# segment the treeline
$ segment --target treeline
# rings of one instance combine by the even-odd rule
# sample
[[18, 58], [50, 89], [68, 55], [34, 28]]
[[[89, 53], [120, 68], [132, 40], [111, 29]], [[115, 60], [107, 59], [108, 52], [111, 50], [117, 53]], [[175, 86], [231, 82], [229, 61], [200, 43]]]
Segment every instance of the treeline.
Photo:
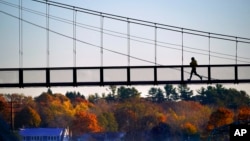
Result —
[[[18, 129], [24, 127], [68, 127], [75, 138], [85, 133], [100, 132], [126, 132], [125, 140], [146, 140], [151, 141], [158, 140], [184, 140], [192, 138], [192, 140], [207, 139], [211, 131], [237, 121], [247, 121], [250, 117], [250, 96], [245, 92], [230, 88], [228, 89], [220, 85], [203, 87], [197, 91], [198, 94], [194, 95], [194, 92], [186, 85], [178, 85], [177, 87], [167, 84], [163, 89], [155, 87], [150, 88], [146, 97], [141, 97], [141, 93], [135, 87], [113, 86], [109, 86], [109, 94], [94, 94], [87, 97], [78, 92], [68, 92], [64, 94], [53, 93], [51, 89], [34, 98], [19, 94], [0, 94], [0, 120], [7, 122], [10, 126], [11, 116], [11, 104], [14, 110], [14, 121], [13, 128]], [[226, 138], [224, 135], [220, 138]]]

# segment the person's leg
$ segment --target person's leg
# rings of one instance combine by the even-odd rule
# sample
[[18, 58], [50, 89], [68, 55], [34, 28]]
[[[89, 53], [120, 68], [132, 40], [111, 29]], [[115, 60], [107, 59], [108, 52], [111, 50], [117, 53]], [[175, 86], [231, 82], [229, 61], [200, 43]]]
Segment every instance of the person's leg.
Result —
[[193, 73], [195, 72], [193, 68], [191, 71], [189, 80], [191, 80]]
[[195, 69], [194, 74], [200, 78], [202, 81], [202, 76], [199, 75], [196, 71]]

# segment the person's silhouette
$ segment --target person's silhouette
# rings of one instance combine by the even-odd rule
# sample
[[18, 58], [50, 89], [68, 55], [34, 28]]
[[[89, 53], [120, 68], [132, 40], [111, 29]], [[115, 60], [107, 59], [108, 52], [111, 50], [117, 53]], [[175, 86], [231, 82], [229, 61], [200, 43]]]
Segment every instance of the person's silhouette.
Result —
[[197, 76], [202, 80], [202, 75], [201, 77], [198, 73], [197, 75], [196, 68], [198, 66], [197, 62], [193, 56], [191, 59], [190, 65], [192, 68], [190, 75], [190, 78], [188, 80], [190, 81], [192, 77], [193, 73]]

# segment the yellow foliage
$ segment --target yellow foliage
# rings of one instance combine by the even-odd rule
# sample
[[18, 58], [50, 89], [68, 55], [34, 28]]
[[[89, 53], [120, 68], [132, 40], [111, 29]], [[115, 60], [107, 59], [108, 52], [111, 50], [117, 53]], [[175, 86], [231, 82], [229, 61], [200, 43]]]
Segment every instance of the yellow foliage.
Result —
[[86, 111], [88, 110], [88, 105], [87, 104], [82, 102], [83, 103], [78, 103], [75, 107], [75, 109], [74, 107], [75, 112]]
[[183, 124], [182, 127], [182, 128], [184, 131], [185, 132], [188, 134], [196, 134], [197, 133], [197, 129], [196, 126], [195, 126], [189, 122], [187, 122]]

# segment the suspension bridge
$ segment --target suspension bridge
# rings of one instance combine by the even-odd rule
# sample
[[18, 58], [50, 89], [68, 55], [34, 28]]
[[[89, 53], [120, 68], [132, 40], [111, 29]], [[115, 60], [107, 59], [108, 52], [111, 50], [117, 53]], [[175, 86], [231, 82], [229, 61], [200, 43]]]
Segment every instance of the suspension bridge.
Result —
[[[15, 33], [18, 33], [11, 42], [16, 41], [14, 50], [9, 46], [5, 46], [1, 47], [2, 56], [6, 57], [0, 65], [0, 87], [40, 87], [63, 86], [88, 86], [93, 85], [97, 86], [112, 85], [147, 85], [170, 84], [200, 84], [223, 83], [250, 83], [250, 62], [247, 54], [250, 50], [250, 38], [227, 35], [185, 28], [158, 23], [110, 14], [69, 5], [57, 2], [42, 0], [29, 0], [40, 7], [35, 9], [24, 4], [22, 0], [17, 4], [8, 1], [0, 0], [1, 5], [8, 8], [0, 10], [0, 15], [7, 19], [15, 21], [17, 23], [8, 27], [16, 29]], [[188, 80], [191, 69], [189, 65], [189, 60], [194, 55], [198, 60], [197, 72], [203, 77], [202, 81], [194, 75], [192, 80]], [[10, 59], [14, 65], [11, 65]], [[3, 54], [11, 54], [6, 56]]]

